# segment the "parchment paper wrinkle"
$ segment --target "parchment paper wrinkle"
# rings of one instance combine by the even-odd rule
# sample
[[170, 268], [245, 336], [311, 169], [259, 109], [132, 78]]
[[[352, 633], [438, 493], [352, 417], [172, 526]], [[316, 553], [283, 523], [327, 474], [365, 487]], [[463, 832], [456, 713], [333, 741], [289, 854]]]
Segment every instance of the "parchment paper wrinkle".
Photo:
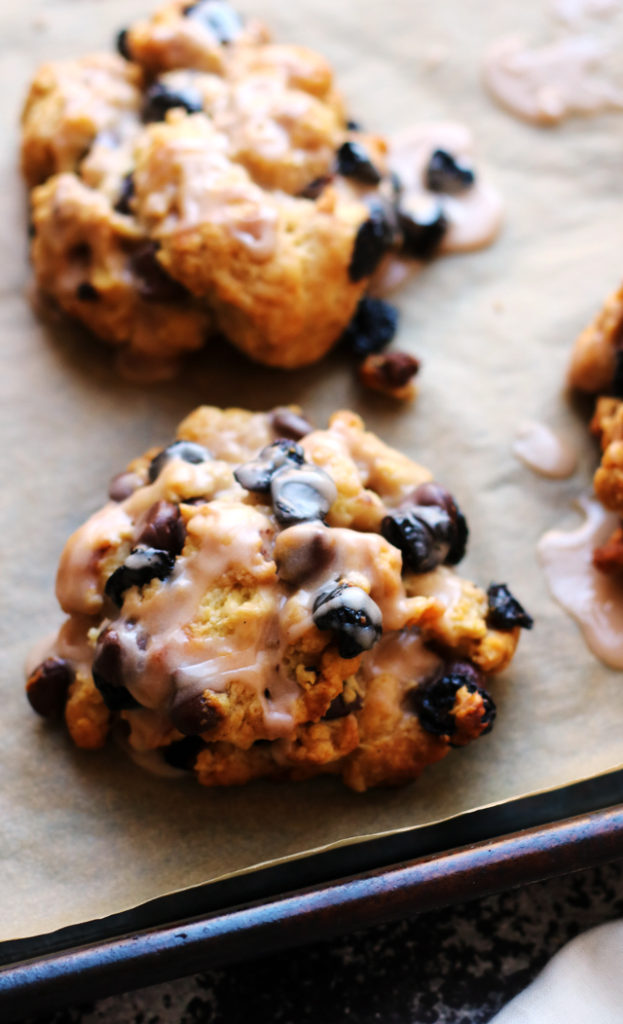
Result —
[[[28, 78], [43, 59], [75, 56], [104, 47], [130, 18], [149, 10], [148, 0], [83, 0], [24, 0], [0, 6], [1, 67], [0, 226], [0, 405], [4, 499], [0, 531], [3, 546], [2, 685], [0, 820], [0, 940], [29, 936], [127, 909], [159, 895], [278, 858], [388, 830], [407, 828], [604, 771], [623, 762], [623, 675], [602, 667], [586, 650], [576, 626], [551, 600], [536, 559], [535, 543], [546, 529], [565, 521], [574, 495], [588, 488], [596, 456], [580, 415], [566, 404], [561, 385], [572, 339], [623, 274], [622, 117], [610, 115], [544, 132], [519, 123], [491, 104], [478, 83], [483, 47], [508, 29], [508, 6], [447, 0], [441, 5], [399, 0], [389, 6], [370, 0], [299, 0], [298, 4], [245, 0], [244, 10], [265, 17], [278, 38], [317, 47], [334, 62], [353, 116], [373, 130], [398, 130], [416, 117], [462, 119], [475, 131], [480, 157], [507, 199], [507, 227], [490, 250], [433, 263], [398, 296], [403, 318], [398, 344], [424, 359], [419, 398], [412, 409], [397, 408], [358, 390], [346, 361], [336, 355], [312, 369], [287, 375], [252, 366], [227, 350], [195, 359], [179, 382], [145, 389], [115, 380], [109, 351], [78, 329], [37, 320], [25, 297], [28, 279], [25, 203], [16, 168], [18, 113]], [[318, 424], [336, 407], [360, 410], [372, 429], [425, 464], [455, 493], [470, 522], [472, 539], [464, 571], [483, 584], [507, 581], [537, 621], [511, 669], [493, 685], [499, 718], [491, 735], [447, 758], [407, 789], [355, 795], [331, 780], [212, 791], [147, 776], [113, 748], [93, 755], [74, 751], [63, 733], [36, 719], [23, 697], [22, 663], [30, 646], [60, 621], [53, 594], [56, 560], [69, 533], [105, 500], [106, 480], [149, 445], [168, 442], [176, 423], [200, 401], [263, 408], [298, 400]], [[514, 459], [510, 448], [519, 420], [542, 419], [569, 435], [582, 453], [580, 472], [570, 481], [541, 480]], [[532, 0], [514, 9], [515, 30], [529, 33], [541, 24], [541, 5]], [[445, 61], [430, 60], [443, 47]]]

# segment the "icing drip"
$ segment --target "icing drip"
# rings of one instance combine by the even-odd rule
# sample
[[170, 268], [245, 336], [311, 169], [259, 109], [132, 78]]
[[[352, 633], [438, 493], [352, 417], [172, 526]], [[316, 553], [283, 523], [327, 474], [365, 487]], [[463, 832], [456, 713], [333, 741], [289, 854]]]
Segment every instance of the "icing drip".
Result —
[[533, 470], [543, 476], [562, 479], [573, 475], [577, 465], [577, 454], [566, 439], [561, 437], [545, 424], [534, 421], [525, 421], [519, 426], [513, 448], [514, 454]]

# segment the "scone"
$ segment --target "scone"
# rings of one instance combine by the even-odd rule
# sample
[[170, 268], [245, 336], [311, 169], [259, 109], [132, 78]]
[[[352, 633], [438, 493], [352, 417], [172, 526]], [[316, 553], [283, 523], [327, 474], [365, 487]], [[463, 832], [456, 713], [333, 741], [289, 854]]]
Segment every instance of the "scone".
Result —
[[[598, 395], [590, 430], [599, 440], [602, 453], [600, 465], [594, 476], [595, 494], [605, 507], [623, 517], [623, 286], [608, 297], [603, 308], [576, 340], [569, 370], [569, 384], [573, 389]], [[594, 565], [605, 572], [617, 575], [623, 574], [623, 528], [618, 527], [608, 541], [594, 551]]]
[[170, 765], [192, 770], [203, 785], [231, 785], [262, 777], [300, 780], [321, 773], [336, 773], [353, 789], [412, 781], [429, 764], [491, 729], [496, 708], [484, 685], [487, 677], [505, 668], [515, 653], [520, 628], [533, 622], [504, 584], [492, 584], [486, 592], [457, 575], [453, 567], [463, 558], [468, 530], [457, 503], [427, 470], [382, 442], [351, 412], [336, 412], [327, 429], [314, 429], [293, 406], [262, 413], [201, 407], [184, 420], [173, 443], [146, 452], [111, 482], [110, 501], [68, 540], [58, 570], [57, 597], [68, 616], [46, 658], [30, 674], [26, 688], [32, 706], [46, 717], [63, 716], [74, 743], [83, 748], [100, 748], [113, 728], [137, 755], [151, 750]]
[[367, 304], [369, 290], [388, 277], [388, 254], [422, 260], [440, 248], [467, 249], [489, 242], [499, 226], [500, 201], [469, 165], [470, 135], [456, 125], [427, 126], [391, 147], [385, 137], [366, 133], [349, 121], [326, 60], [304, 46], [273, 44], [261, 23], [243, 20], [223, 0], [174, 0], [119, 35], [120, 55], [100, 54], [42, 65], [31, 84], [22, 119], [22, 170], [31, 192], [32, 261], [39, 288], [100, 337], [120, 347], [122, 365], [136, 376], [168, 374], [180, 356], [225, 336], [257, 362], [289, 368], [312, 363], [326, 353], [356, 316], [359, 336], [365, 321], [366, 355], [391, 339]]

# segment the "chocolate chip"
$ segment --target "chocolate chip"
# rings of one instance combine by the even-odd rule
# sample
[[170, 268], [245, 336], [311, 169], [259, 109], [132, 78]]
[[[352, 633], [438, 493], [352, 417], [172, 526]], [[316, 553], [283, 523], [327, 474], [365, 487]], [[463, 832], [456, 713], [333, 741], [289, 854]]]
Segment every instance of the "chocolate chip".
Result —
[[348, 270], [351, 281], [357, 282], [372, 274], [380, 262], [384, 254], [393, 243], [394, 237], [394, 229], [388, 220], [386, 212], [380, 203], [371, 209], [369, 218], [360, 225], [355, 238], [352, 257]]
[[397, 212], [398, 225], [402, 238], [402, 248], [405, 254], [417, 259], [428, 259], [436, 252], [449, 226], [441, 205], [438, 200], [430, 196], [422, 195], [407, 200], [399, 205]]
[[121, 502], [125, 500], [139, 488], [144, 485], [144, 480], [136, 473], [129, 471], [124, 471], [113, 477], [109, 482], [108, 493], [110, 500], [117, 502]]
[[188, 736], [183, 739], [175, 741], [160, 750], [166, 763], [173, 767], [188, 771], [193, 771], [197, 757], [200, 752], [205, 746], [202, 740], [194, 736]]
[[132, 213], [130, 203], [135, 194], [134, 179], [132, 173], [127, 173], [122, 180], [120, 192], [117, 201], [114, 206], [114, 210], [121, 214], [128, 215]]
[[317, 595], [313, 605], [313, 620], [318, 629], [331, 631], [334, 635], [340, 657], [350, 659], [373, 647], [382, 634], [382, 615], [379, 607], [362, 588], [346, 583], [341, 583], [336, 586], [332, 584]]
[[359, 132], [363, 130], [361, 123], [355, 120], [347, 120], [346, 125], [347, 130], [351, 131], [355, 131]]
[[161, 82], [155, 82], [146, 90], [142, 111], [142, 118], [145, 123], [163, 121], [168, 111], [177, 108], [183, 108], [189, 113], [202, 112], [203, 104], [200, 93], [192, 87], [174, 89]]
[[481, 719], [481, 725], [486, 725], [481, 734], [491, 731], [496, 713], [496, 707], [490, 695], [474, 682], [474, 671], [472, 665], [455, 663], [440, 676], [418, 687], [412, 694], [413, 703], [421, 725], [426, 731], [439, 736], [452, 736], [457, 728], [453, 709], [458, 691], [464, 686], [469, 694], [478, 693], [482, 700], [483, 713]]
[[136, 278], [136, 288], [139, 295], [147, 301], [166, 302], [176, 302], [184, 300], [189, 296], [185, 287], [169, 275], [157, 259], [158, 244], [153, 242], [147, 242], [134, 251], [130, 258], [130, 268]]
[[92, 673], [94, 682], [109, 710], [114, 711], [134, 709], [140, 706], [138, 702], [124, 684], [124, 652], [118, 629], [109, 626], [100, 636], [97, 643], [92, 668]]
[[337, 496], [337, 489], [331, 477], [319, 467], [311, 466], [291, 467], [285, 466], [273, 475], [270, 486], [273, 509], [278, 522], [285, 527], [298, 523], [324, 519]]
[[128, 41], [129, 29], [123, 29], [117, 34], [115, 43], [117, 51], [125, 60], [130, 61], [133, 59], [129, 48]]
[[155, 481], [166, 464], [174, 458], [178, 458], [190, 464], [199, 464], [212, 459], [211, 453], [203, 446], [191, 441], [179, 440], [174, 442], [155, 456], [151, 461], [148, 472], [148, 477], [150, 484]]
[[337, 168], [338, 173], [345, 177], [351, 178], [364, 184], [375, 185], [380, 182], [382, 176], [371, 160], [367, 151], [360, 143], [353, 141], [345, 141], [338, 149], [336, 154]]
[[450, 550], [453, 537], [453, 525], [450, 517], [444, 509], [436, 506], [417, 505], [410, 508], [401, 507], [383, 518], [381, 525], [381, 534], [392, 544], [402, 552], [405, 566], [417, 573], [429, 572], [444, 562]]
[[398, 310], [388, 303], [380, 299], [365, 297], [358, 304], [355, 314], [341, 337], [342, 342], [347, 345], [355, 357], [364, 358], [371, 353], [380, 352], [393, 338], [397, 329], [399, 317]]
[[487, 590], [488, 606], [487, 623], [490, 627], [501, 630], [509, 630], [518, 626], [527, 629], [532, 629], [534, 622], [533, 618], [528, 614], [520, 603], [515, 599], [506, 585], [492, 583]]
[[272, 429], [278, 438], [283, 438], [295, 440], [299, 440], [314, 430], [313, 425], [302, 415], [285, 406], [275, 408], [270, 415], [270, 422]]
[[328, 709], [323, 717], [326, 720], [335, 720], [346, 716], [361, 709], [363, 705], [363, 698], [358, 694], [349, 702], [346, 701], [343, 692], [332, 701]]
[[294, 440], [280, 439], [262, 449], [256, 459], [241, 465], [234, 470], [234, 476], [238, 483], [247, 490], [259, 493], [266, 493], [270, 490], [273, 477], [277, 471], [287, 465], [301, 466], [304, 462], [305, 454], [302, 448]]
[[62, 716], [66, 701], [68, 689], [74, 678], [74, 671], [69, 662], [65, 659], [58, 657], [48, 657], [29, 676], [26, 686], [26, 695], [33, 709], [40, 715], [46, 718], [58, 718]]
[[161, 500], [152, 505], [147, 514], [145, 522], [136, 539], [136, 543], [167, 552], [174, 557], [181, 553], [184, 546], [186, 534], [185, 524], [178, 506], [165, 500]]
[[461, 163], [445, 150], [437, 149], [432, 154], [425, 172], [425, 184], [428, 189], [435, 192], [441, 192], [454, 195], [463, 192], [473, 186], [475, 179], [475, 175], [473, 169]]
[[197, 20], [205, 24], [222, 44], [229, 44], [239, 35], [243, 28], [243, 23], [239, 14], [227, 3], [222, 0], [198, 0], [198, 2], [190, 5], [184, 9], [184, 15]]
[[298, 193], [298, 197], [312, 200], [316, 200], [321, 195], [324, 190], [333, 180], [333, 175], [324, 175], [314, 179]]
[[116, 569], [108, 579], [105, 586], [105, 592], [117, 607], [122, 607], [125, 592], [132, 587], [136, 586], [140, 588], [144, 586], [154, 579], [165, 580], [173, 570], [175, 559], [169, 552], [141, 545], [133, 549], [127, 557], [124, 563]]
[[315, 534], [307, 543], [284, 545], [280, 545], [275, 548], [275, 555], [278, 577], [286, 583], [299, 585], [309, 577], [321, 571], [329, 565], [333, 556], [333, 550], [326, 535], [327, 530]]
[[615, 369], [612, 381], [611, 391], [614, 397], [623, 398], [623, 348], [619, 348], [615, 350]]
[[416, 505], [431, 506], [438, 506], [447, 512], [452, 522], [452, 537], [449, 551], [444, 561], [445, 565], [454, 565], [461, 561], [465, 555], [469, 531], [466, 519], [452, 495], [446, 489], [436, 482], [426, 482], [417, 486], [405, 503], [412, 502]]
[[96, 288], [89, 282], [81, 282], [76, 289], [76, 297], [79, 301], [88, 302], [95, 302], [99, 300], [99, 294]]
[[223, 712], [215, 706], [207, 695], [210, 691], [205, 691], [174, 705], [170, 713], [171, 721], [175, 728], [186, 735], [194, 736], [214, 729], [223, 720]]

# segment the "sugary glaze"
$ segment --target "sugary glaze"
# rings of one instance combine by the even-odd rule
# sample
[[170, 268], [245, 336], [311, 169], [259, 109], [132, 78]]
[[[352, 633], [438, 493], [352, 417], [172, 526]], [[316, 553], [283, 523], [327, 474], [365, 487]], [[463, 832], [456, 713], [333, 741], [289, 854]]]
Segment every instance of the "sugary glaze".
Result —
[[581, 24], [584, 19], [594, 17], [606, 17], [615, 13], [620, 6], [620, 0], [553, 0], [552, 7], [555, 14], [560, 20], [573, 27]]
[[623, 110], [623, 91], [606, 78], [604, 61], [609, 49], [595, 38], [587, 35], [573, 35], [564, 37], [539, 49], [530, 49], [520, 36], [505, 37], [495, 42], [488, 50], [483, 67], [484, 82], [494, 99], [516, 116], [537, 124], [554, 124], [573, 114], [592, 114], [607, 110]]
[[577, 454], [570, 442], [564, 437], [556, 433], [546, 424], [535, 421], [524, 421], [519, 425], [512, 448], [514, 453], [519, 459], [536, 472], [543, 476], [560, 479], [567, 478], [573, 474], [577, 465]]
[[539, 556], [545, 571], [551, 592], [558, 602], [578, 623], [589, 649], [601, 660], [613, 668], [623, 669], [623, 584], [595, 568], [593, 564], [593, 550], [605, 542], [619, 523], [618, 517], [604, 509], [596, 500], [581, 497], [578, 503], [586, 518], [580, 527], [572, 531], [552, 531], [544, 535], [538, 546]]
[[[490, 700], [476, 685], [484, 674], [501, 670], [511, 657], [519, 635], [514, 620], [491, 627], [487, 596], [451, 568], [464, 549], [457, 506], [423, 468], [368, 434], [354, 414], [336, 413], [326, 431], [307, 428], [298, 445], [282, 442], [267, 448], [282, 429], [304, 422], [295, 409], [272, 415], [198, 409], [179, 428], [184, 443], [137, 459], [110, 486], [117, 498], [91, 517], [68, 541], [59, 565], [56, 594], [68, 618], [55, 639], [30, 667], [29, 694], [38, 711], [48, 675], [70, 674], [65, 716], [74, 740], [82, 746], [101, 746], [111, 722], [120, 717], [129, 731], [128, 744], [137, 752], [172, 749], [192, 738], [200, 781], [219, 785], [263, 775], [303, 776], [320, 770], [338, 772], [357, 790], [382, 781], [406, 781], [447, 751], [455, 720], [459, 745], [484, 731]], [[451, 691], [442, 727], [421, 724], [417, 692], [437, 680]], [[399, 524], [409, 509], [418, 540], [407, 567], [386, 523]], [[137, 576], [147, 557], [165, 569]], [[414, 571], [416, 553], [426, 571]], [[426, 723], [440, 713], [426, 709]]]

